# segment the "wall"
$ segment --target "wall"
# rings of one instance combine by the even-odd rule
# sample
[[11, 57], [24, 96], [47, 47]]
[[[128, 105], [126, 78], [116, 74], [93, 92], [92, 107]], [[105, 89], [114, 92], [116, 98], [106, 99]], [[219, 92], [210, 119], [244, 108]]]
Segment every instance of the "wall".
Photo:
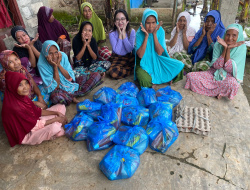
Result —
[[[25, 28], [31, 37], [34, 37], [37, 32], [37, 24], [38, 26], [37, 19], [37, 13], [40, 7], [43, 6], [49, 6], [48, 1], [49, 0], [16, 0], [18, 4], [19, 9], [26, 28]], [[13, 47], [14, 42], [15, 42], [11, 36], [8, 36], [3, 40], [5, 44], [7, 49], [12, 49]]]
[[230, 24], [235, 23], [235, 20], [237, 13], [239, 2], [239, 0], [222, 0], [220, 1], [219, 10], [221, 14], [222, 21], [225, 27], [226, 27]]

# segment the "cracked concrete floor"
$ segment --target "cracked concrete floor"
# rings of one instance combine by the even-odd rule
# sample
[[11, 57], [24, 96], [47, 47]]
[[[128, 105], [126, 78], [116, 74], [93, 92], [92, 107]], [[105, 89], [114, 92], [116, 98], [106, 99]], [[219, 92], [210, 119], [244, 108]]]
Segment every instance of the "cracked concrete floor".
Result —
[[[88, 152], [86, 148], [86, 142], [74, 142], [64, 137], [59, 138], [53, 141], [48, 141], [36, 146], [17, 146], [11, 149], [1, 124], [0, 129], [0, 166], [1, 170], [0, 175], [0, 189], [34, 190], [37, 189], [41, 190], [96, 189], [141, 189], [232, 189], [250, 189], [250, 132], [249, 128], [250, 124], [250, 111], [248, 102], [241, 87], [234, 100], [229, 100], [225, 98], [218, 100], [214, 98], [200, 95], [184, 89], [185, 79], [172, 86], [173, 89], [179, 91], [183, 96], [187, 106], [210, 108], [211, 132], [207, 137], [189, 133], [180, 133], [179, 138], [169, 149], [165, 154], [160, 154], [148, 148], [144, 154], [140, 157], [141, 161], [140, 166], [132, 178], [125, 180], [109, 181], [98, 168], [99, 163], [108, 150], [93, 152]], [[126, 79], [118, 80], [112, 80], [106, 77], [105, 82], [85, 97], [92, 99], [92, 95], [103, 86], [107, 86], [117, 89], [124, 81], [134, 81], [132, 76]], [[67, 115], [69, 119], [72, 119], [76, 113], [75, 105], [67, 106]], [[160, 85], [158, 88], [164, 87], [166, 85]]]

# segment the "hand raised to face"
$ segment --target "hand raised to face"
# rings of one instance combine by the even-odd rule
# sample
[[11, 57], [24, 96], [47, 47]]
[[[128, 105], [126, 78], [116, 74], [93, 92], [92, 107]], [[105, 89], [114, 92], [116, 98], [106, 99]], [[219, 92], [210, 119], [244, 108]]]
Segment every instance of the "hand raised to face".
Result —
[[49, 54], [46, 58], [48, 62], [51, 66], [57, 66], [57, 63], [52, 60], [52, 56], [50, 55]]
[[157, 34], [156, 33], [162, 25], [163, 23], [161, 20], [157, 26], [156, 24], [155, 30], [154, 28], [153, 34]]
[[218, 36], [217, 38], [217, 42], [223, 46], [225, 49], [227, 46], [227, 45], [225, 41], [221, 38]]
[[148, 33], [144, 27], [142, 23], [140, 24], [141, 30], [141, 31], [145, 33], [145, 35], [148, 35]]
[[246, 42], [244, 41], [238, 41], [240, 42], [236, 42], [235, 44], [228, 45], [229, 50], [230, 49], [234, 49], [232, 48], [238, 47], [244, 44]]

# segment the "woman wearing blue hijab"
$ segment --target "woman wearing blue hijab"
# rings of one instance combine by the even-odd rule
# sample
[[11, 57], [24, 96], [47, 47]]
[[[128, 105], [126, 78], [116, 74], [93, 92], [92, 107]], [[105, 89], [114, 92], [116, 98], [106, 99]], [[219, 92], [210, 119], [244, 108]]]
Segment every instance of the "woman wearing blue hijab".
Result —
[[192, 54], [191, 58], [192, 62], [192, 65], [187, 65], [189, 69], [191, 69], [194, 71], [204, 71], [209, 69], [208, 65], [212, 58], [213, 48], [214, 44], [217, 40], [218, 36], [222, 37], [225, 31], [225, 28], [221, 20], [221, 16], [219, 11], [215, 10], [213, 10], [208, 13], [204, 19], [204, 24], [202, 28], [197, 32], [194, 38], [190, 44], [189, 45], [188, 50], [188, 54]]
[[158, 16], [155, 10], [147, 9], [143, 12], [142, 22], [136, 34], [136, 62], [135, 73], [137, 78], [139, 82], [141, 87], [155, 87], [155, 84], [160, 84], [164, 83], [169, 82], [180, 73], [184, 66], [184, 65], [181, 61], [175, 60], [170, 58], [167, 52], [165, 40], [165, 33], [162, 27], [161, 28], [162, 23], [158, 24]]
[[201, 94], [209, 96], [215, 96], [219, 99], [222, 97], [227, 97], [232, 100], [237, 93], [237, 92], [240, 85], [243, 81], [244, 72], [246, 57], [246, 51], [247, 49], [244, 43], [243, 30], [241, 25], [237, 24], [230, 24], [227, 28], [223, 38], [217, 37], [217, 41], [214, 46], [213, 54], [213, 58], [209, 66], [211, 67], [208, 71], [200, 72], [192, 72], [187, 74], [187, 79], [185, 87], [186, 89], [190, 89], [195, 92]]

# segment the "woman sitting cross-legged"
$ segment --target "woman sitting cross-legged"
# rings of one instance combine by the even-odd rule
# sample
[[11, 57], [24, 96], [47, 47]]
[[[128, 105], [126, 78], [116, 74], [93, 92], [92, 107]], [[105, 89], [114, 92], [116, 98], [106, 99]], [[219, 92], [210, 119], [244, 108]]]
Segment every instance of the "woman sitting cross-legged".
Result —
[[165, 32], [161, 26], [158, 22], [158, 16], [155, 10], [147, 9], [143, 12], [142, 22], [136, 34], [136, 55], [137, 53], [136, 62], [136, 68], [135, 70], [137, 79], [142, 87], [155, 87], [155, 84], [160, 84], [164, 83], [169, 82], [181, 72], [184, 66], [184, 64], [180, 61], [170, 58], [167, 52], [165, 40]]
[[[0, 53], [0, 61], [3, 68], [3, 69], [0, 74], [0, 89], [1, 93], [4, 93], [6, 87], [5, 75], [7, 71], [11, 71], [14, 72], [21, 73], [28, 79], [31, 87], [29, 93], [29, 97], [32, 101], [37, 95], [37, 101], [34, 101], [34, 105], [35, 104], [39, 107], [44, 109], [47, 107], [47, 103], [43, 99], [41, 92], [37, 85], [33, 79], [31, 75], [24, 66], [21, 65], [21, 61], [18, 56], [16, 52], [9, 50], [5, 50]], [[47, 95], [45, 94], [47, 93], [43, 94], [43, 95]]]
[[89, 92], [98, 85], [102, 83], [101, 79], [102, 79], [101, 75], [97, 72], [94, 72], [90, 74], [80, 75], [76, 77], [75, 76], [67, 57], [67, 55], [63, 52], [61, 52], [57, 43], [51, 40], [49, 40], [44, 42], [42, 49], [41, 54], [38, 61], [38, 68], [42, 78], [44, 87], [48, 91], [46, 92], [51, 93], [50, 98], [53, 104], [61, 103], [62, 104], [68, 105], [72, 102], [78, 103], [79, 101], [75, 98], [78, 96], [83, 96]]
[[35, 38], [30, 37], [27, 31], [21, 26], [14, 26], [11, 30], [11, 34], [14, 39], [16, 40], [17, 44], [16, 43], [12, 51], [15, 51], [18, 55], [21, 60], [21, 64], [27, 69], [33, 78], [37, 85], [38, 85], [42, 84], [42, 80], [38, 71], [37, 66], [37, 62], [40, 55], [40, 52], [42, 48], [42, 44], [40, 40], [38, 39], [39, 35], [37, 34]]
[[59, 137], [65, 134], [63, 127], [63, 125], [67, 123], [67, 119], [65, 116], [66, 110], [65, 106], [60, 104], [53, 106], [47, 110], [43, 110], [39, 108], [32, 102], [28, 96], [30, 89], [30, 82], [23, 74], [15, 72], [8, 71], [6, 74], [6, 89], [4, 94], [4, 98], [2, 110], [2, 122], [7, 136], [11, 147], [12, 147], [18, 144], [27, 144], [32, 145], [39, 144], [43, 141], [47, 140], [51, 140], [57, 137]]
[[244, 43], [243, 30], [241, 25], [237, 24], [230, 24], [227, 28], [223, 38], [218, 37], [218, 39], [214, 46], [213, 57], [212, 61], [210, 65], [211, 66], [210, 70], [202, 72], [192, 72], [187, 75], [187, 79], [185, 87], [186, 89], [190, 89], [195, 92], [208, 96], [215, 96], [219, 99], [222, 97], [227, 97], [232, 100], [237, 93], [237, 92], [241, 82], [243, 82], [244, 71], [246, 58], [246, 46]]
[[119, 79], [126, 77], [133, 73], [135, 56], [133, 55], [132, 50], [134, 49], [135, 35], [135, 31], [134, 29], [130, 29], [130, 26], [127, 12], [122, 9], [120, 9], [115, 12], [114, 17], [114, 26], [113, 30], [109, 33], [109, 37], [112, 48], [112, 53], [111, 60], [112, 64], [108, 71], [109, 74], [112, 78]]
[[104, 73], [110, 67], [111, 63], [108, 61], [98, 61], [97, 58], [97, 53], [98, 49], [97, 44], [95, 39], [92, 35], [94, 29], [92, 23], [87, 21], [84, 21], [81, 26], [79, 31], [75, 37], [74, 38], [72, 43], [74, 55], [74, 71], [76, 75], [77, 76], [82, 74], [89, 73], [88, 71], [93, 72], [97, 72]]

